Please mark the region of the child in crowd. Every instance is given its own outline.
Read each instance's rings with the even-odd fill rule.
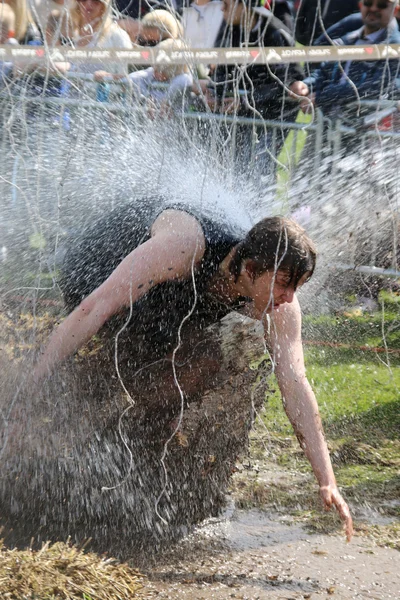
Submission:
[[[178,65],[164,62],[153,67],[131,73],[128,77],[133,85],[133,92],[139,99],[149,104],[150,110],[159,109],[162,114],[168,113],[170,110],[175,111],[184,109],[186,105],[185,99],[189,93],[193,82],[193,78],[189,71],[187,64]],[[166,39],[158,44],[157,48],[168,51],[175,50],[179,51],[185,48],[181,41],[172,39]]]

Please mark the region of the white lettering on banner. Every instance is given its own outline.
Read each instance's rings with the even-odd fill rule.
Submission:
[[[65,57],[68,58],[87,58],[87,51],[83,50],[68,50],[66,51],[65,52]]]
[[[282,57],[291,56],[289,57],[296,56],[306,56],[306,51],[302,49],[283,49],[282,52]]]
[[[309,56],[329,56],[331,55],[331,51],[330,48],[311,48],[308,53]]]
[[[195,53],[195,57],[201,59],[211,59],[218,58],[218,52],[214,51],[196,51]]]
[[[47,49],[43,46],[37,47],[0,45],[0,57],[7,57],[7,60],[20,59],[26,61],[35,60],[45,63],[49,60],[57,62],[72,61],[84,62],[88,60],[105,62],[115,60],[127,63],[140,64],[151,64],[155,62],[180,64],[191,61],[215,64],[219,63],[254,64],[263,64],[285,62],[299,63],[308,60],[315,63],[325,60],[365,60],[372,61],[385,59],[390,60],[400,59],[400,44],[389,45],[385,44],[377,45],[371,45],[361,46],[328,46],[298,48],[292,47],[239,48],[203,49],[187,48],[183,50],[171,52],[162,52],[156,48],[140,50],[136,48],[131,50],[125,49],[106,50],[99,48],[82,49],[60,48]]]
[[[127,50],[116,50],[115,53],[117,58],[137,59],[141,58],[141,52],[137,51]]]
[[[344,48],[336,47],[339,55],[353,55],[360,54],[358,55],[364,54],[365,50],[364,47],[363,47],[357,46],[359,47],[350,47]]]
[[[171,58],[173,59],[182,60],[186,59],[187,60],[193,59],[195,57],[194,52],[188,51],[174,51],[172,52],[171,53]]]
[[[238,50],[240,51],[227,51],[226,53],[226,57],[227,59],[234,58],[241,58],[246,59],[244,58],[249,58],[250,54],[249,51],[242,51]]]
[[[12,48],[11,51],[11,55],[14,56],[24,56],[28,57],[37,55],[35,49],[16,48]]]
[[[106,50],[100,50],[98,51],[89,51],[89,57],[94,58],[101,58],[105,59],[110,57],[110,52]]]

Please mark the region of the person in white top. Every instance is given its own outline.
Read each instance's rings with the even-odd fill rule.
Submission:
[[[184,31],[184,37],[188,46],[195,48],[210,48],[215,46],[215,42],[223,20],[223,11],[222,13],[223,2],[219,0],[195,0],[190,6],[182,9],[182,23]]]
[[[104,48],[131,48],[132,46],[130,39],[127,33],[121,29],[113,19],[111,11],[112,9],[111,0],[71,0],[68,9],[68,14],[63,24],[62,33],[64,40],[68,40],[74,47],[80,47],[84,46]]]
[[[52,22],[48,24],[46,34],[49,39],[50,35],[56,45],[69,45],[74,48],[85,47],[95,47],[103,49],[117,48],[126,49],[132,48],[132,43],[127,33],[119,27],[112,17],[112,7],[111,0],[71,0],[66,4],[67,10],[52,18]],[[107,63],[105,71],[99,71],[99,64],[89,64],[79,65],[79,71],[98,74],[97,81],[112,74],[127,75],[127,67],[119,63]]]

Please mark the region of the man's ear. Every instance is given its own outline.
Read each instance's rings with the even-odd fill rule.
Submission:
[[[255,281],[257,274],[257,267],[255,261],[251,259],[247,259],[245,262],[243,267],[246,273],[253,283]]]

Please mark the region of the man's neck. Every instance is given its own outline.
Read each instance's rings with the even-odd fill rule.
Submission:
[[[209,3],[212,0],[195,0],[194,3],[195,5],[199,6],[203,6]]]
[[[365,37],[372,34],[376,33],[382,29],[384,28],[378,28],[380,27],[374,28],[369,27],[366,25],[364,25],[363,32],[363,36]]]
[[[371,33],[375,33],[380,30],[378,29],[372,29],[366,25],[364,25],[363,34],[364,37],[368,36],[366,35],[371,35]]]

